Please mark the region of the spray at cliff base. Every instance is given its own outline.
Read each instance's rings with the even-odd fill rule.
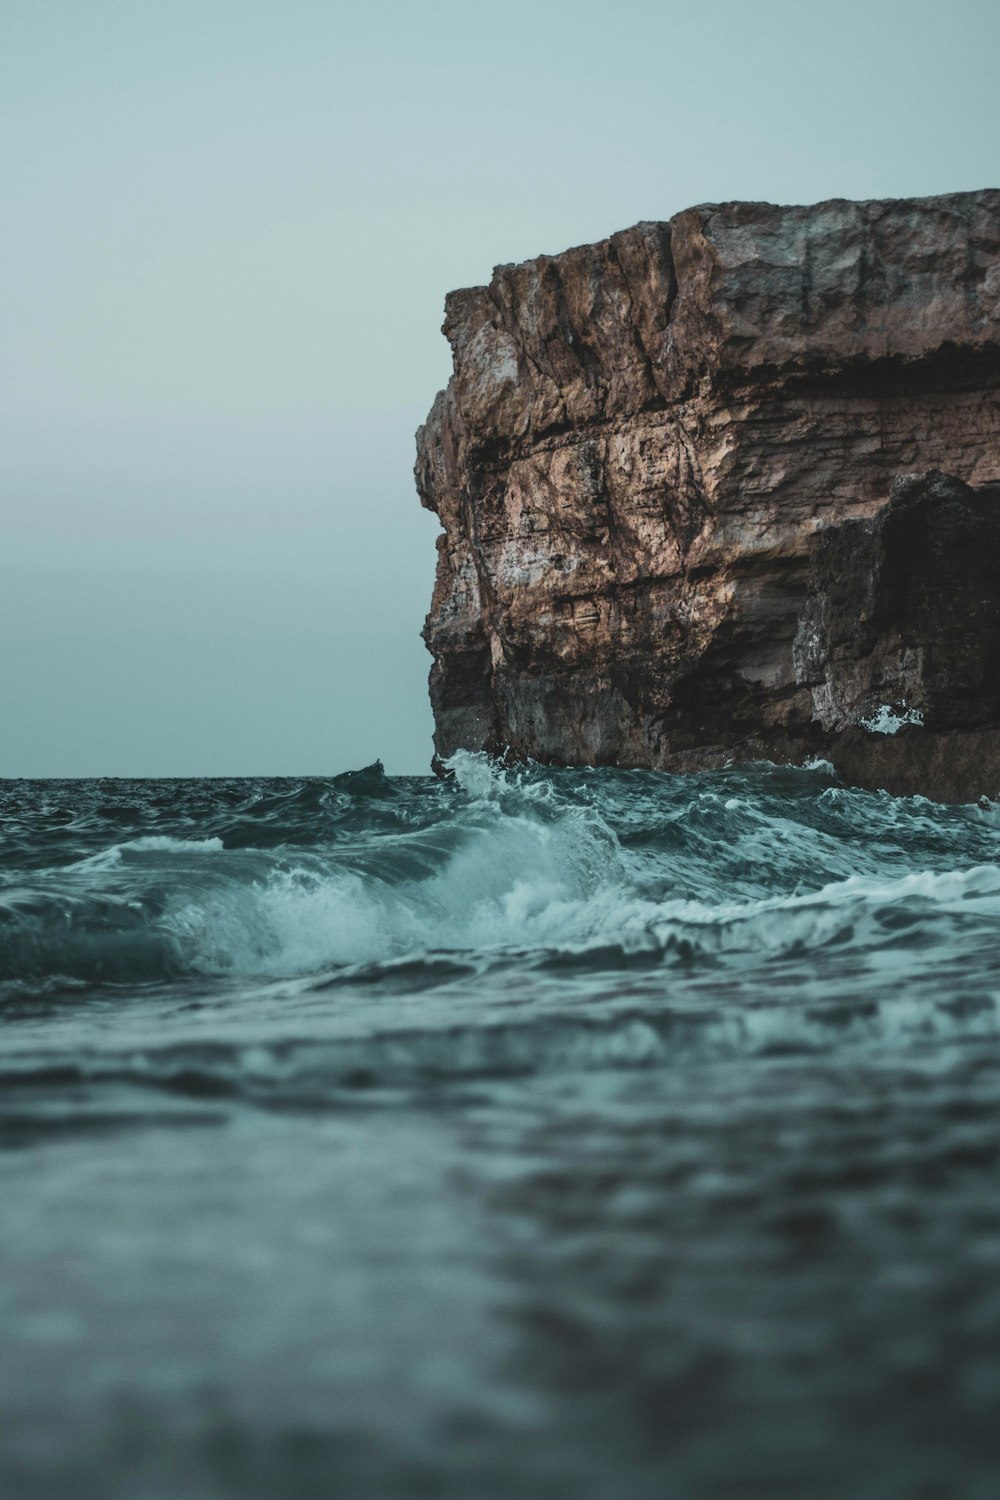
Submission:
[[[754,767],[702,776],[529,768],[503,773],[460,753],[452,781],[385,777],[379,766],[324,781],[10,782],[0,785],[0,1129],[0,1326],[0,1492],[7,1497],[477,1497],[851,1496],[996,1495],[1000,1386],[1000,976],[1000,824],[995,810],[846,790],[828,768]]]

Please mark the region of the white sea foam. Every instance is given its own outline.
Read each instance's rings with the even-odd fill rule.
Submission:
[[[69,866],[69,869],[98,871],[120,865],[123,856],[132,853],[152,853],[209,854],[222,852],[224,846],[221,838],[215,837],[204,839],[184,839],[163,835],[151,835],[113,845]]]
[[[869,717],[859,719],[859,725],[871,733],[886,735],[893,735],[906,725],[922,726],[924,722],[922,712],[917,709],[907,709],[905,702],[899,705],[899,713],[890,704],[883,704]]]
[[[220,852],[224,848],[222,838],[212,837],[204,839],[184,839],[161,835],[151,835],[138,838],[117,847],[124,851],[149,852],[154,851],[190,854],[213,853]]]

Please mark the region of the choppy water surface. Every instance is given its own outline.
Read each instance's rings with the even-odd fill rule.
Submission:
[[[385,778],[377,768],[325,780],[0,783],[0,1486],[3,1496],[170,1500],[422,1496],[572,1500],[749,1496],[995,1499],[1000,1490],[1000,978],[1000,822],[996,811],[844,790],[827,769],[755,768],[694,778],[606,771],[497,771],[459,756],[454,782]]]

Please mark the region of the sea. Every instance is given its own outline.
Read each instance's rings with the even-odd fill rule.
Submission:
[[[700,775],[496,765],[462,752],[444,777],[388,777],[378,765],[321,779],[0,781],[0,1495],[6,1500],[693,1500],[996,1500],[1000,1487],[1000,815],[994,804],[950,806],[846,788],[828,765],[746,767]]]

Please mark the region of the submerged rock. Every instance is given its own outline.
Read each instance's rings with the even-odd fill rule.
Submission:
[[[451,294],[443,328],[453,347],[454,374],[418,435],[417,481],[422,501],[442,519],[437,581],[424,636],[435,660],[430,679],[439,757],[467,747],[564,763],[692,769],[763,757],[783,761],[826,756],[853,782],[959,800],[1000,791],[1000,191],[921,199],[785,208],[749,203],[704,206],[560,254],[497,269],[489,286]]]

